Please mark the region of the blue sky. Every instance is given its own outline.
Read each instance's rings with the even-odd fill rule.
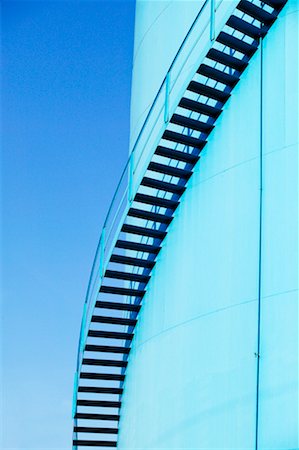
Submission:
[[[76,349],[84,297],[92,261],[101,227],[120,174],[127,158],[129,137],[129,113],[134,27],[134,2],[128,0],[118,1],[19,1],[2,1],[3,64],[4,68],[2,106],[3,115],[2,190],[3,273],[2,372],[4,391],[4,436],[3,449],[71,449],[71,412],[73,376],[75,368]]]

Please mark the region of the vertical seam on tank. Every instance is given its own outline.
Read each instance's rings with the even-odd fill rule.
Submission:
[[[255,434],[255,450],[258,450],[259,419],[259,398],[260,376],[260,359],[261,337],[261,293],[262,271],[262,238],[263,202],[263,40],[261,37],[260,48],[260,126],[259,159],[259,228],[258,261],[258,289],[257,334],[257,346],[256,357],[257,361],[256,382],[256,401]]]

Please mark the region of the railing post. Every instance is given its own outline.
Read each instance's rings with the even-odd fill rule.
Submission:
[[[134,151],[133,149],[130,155],[129,170],[129,182],[128,193],[128,197],[129,203],[131,203],[133,199],[133,187],[134,169]]]
[[[210,36],[210,40],[213,41],[215,40],[215,0],[210,0]]]
[[[78,373],[76,370],[74,377],[73,394],[72,412],[72,417],[75,418],[75,416],[77,408],[77,398],[78,380]]]
[[[82,354],[84,350],[85,336],[86,315],[87,313],[87,303],[85,302],[84,304],[82,320],[81,326],[80,337],[80,342],[79,353]]]
[[[165,94],[164,113],[164,122],[167,123],[168,123],[169,119],[169,99],[170,81],[170,71],[168,71],[166,76],[165,83]]]
[[[105,248],[105,242],[106,226],[104,226],[102,232],[101,236],[100,251],[100,260],[99,273],[101,278],[103,278],[104,266]]]

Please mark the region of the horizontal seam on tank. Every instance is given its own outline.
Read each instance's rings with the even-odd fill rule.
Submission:
[[[291,289],[282,291],[278,291],[277,293],[266,295],[267,296],[262,295],[262,298],[265,299],[273,297],[278,296],[285,294],[296,292],[298,292],[298,288],[293,288],[295,289]]]
[[[144,40],[149,31],[154,25],[158,20],[160,17],[171,4],[171,1],[169,1],[169,2],[166,6],[155,19],[147,29],[143,35],[143,36],[137,48],[135,54],[134,52],[133,65],[134,65],[137,55]]]
[[[193,186],[197,186],[224,173],[234,169],[238,167],[258,159],[257,157],[253,157],[255,158],[250,158],[237,164],[235,164],[220,171],[211,176],[198,181],[199,182],[194,183]],[[296,146],[296,143],[292,144],[290,144],[287,146],[279,147],[277,148],[264,153],[264,157],[272,153],[286,149],[286,150],[294,146]],[[200,167],[199,165],[199,170],[196,172],[194,172],[194,176],[196,173],[200,173]]]
[[[254,157],[241,162],[237,164],[235,164],[220,171],[211,176],[198,181],[198,182],[193,185],[197,185],[196,186],[203,183],[224,173],[234,169],[238,167],[258,159],[258,157]],[[194,175],[196,175],[196,173],[200,173],[200,166],[198,172],[194,172]]]
[[[140,344],[135,347],[137,348],[141,346],[151,340],[157,337],[174,329],[190,323],[199,319],[224,311],[243,305],[255,302],[257,301],[257,297],[253,299],[243,301],[245,302],[241,302],[225,307],[216,309],[212,311],[198,315],[198,316],[192,318],[185,321],[172,326],[165,329],[153,336],[147,339]]]
[[[268,151],[264,153],[264,156],[268,155],[272,153],[279,152],[277,151],[290,150],[293,146],[296,151],[296,143],[298,146],[299,142],[299,141],[294,143],[286,146],[281,146]]]
[[[149,341],[155,338],[176,328],[187,324],[191,322],[207,316],[212,315],[216,313],[228,310],[239,306],[242,305],[248,304],[257,301],[257,298],[253,299],[247,300],[223,308],[219,308],[207,313],[201,314],[197,316],[167,328],[164,330],[147,339],[135,347],[138,348],[140,347]],[[277,292],[278,293],[268,295],[266,296],[262,296],[263,299],[265,299],[284,294],[298,291],[298,287],[297,289],[286,290]]]

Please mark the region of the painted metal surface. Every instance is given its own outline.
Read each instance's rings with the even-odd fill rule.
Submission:
[[[299,448],[298,435],[298,2],[290,0],[263,43],[263,51],[259,50],[235,90],[213,133],[177,210],[151,278],[137,325],[127,371],[118,444],[118,449],[268,449],[295,449]],[[258,406],[256,400],[258,364],[259,368]]]

